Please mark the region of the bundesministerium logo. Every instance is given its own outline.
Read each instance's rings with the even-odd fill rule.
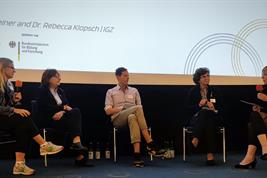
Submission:
[[[15,48],[16,46],[16,42],[14,41],[10,41],[9,44],[10,48]]]

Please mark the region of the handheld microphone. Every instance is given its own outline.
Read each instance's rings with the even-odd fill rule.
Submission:
[[[15,92],[21,92],[21,90],[23,82],[19,80],[16,80],[15,85]]]
[[[262,85],[256,85],[256,91],[258,92],[262,92],[264,89]]]

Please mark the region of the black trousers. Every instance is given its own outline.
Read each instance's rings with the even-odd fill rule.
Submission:
[[[81,136],[82,133],[81,128],[81,113],[79,109],[78,108],[74,108],[71,110],[66,112],[60,120],[56,121],[53,120],[52,123],[52,127],[53,127],[57,129],[61,130],[70,134],[71,138],[72,139],[77,136]]]
[[[16,145],[15,150],[17,152],[21,152],[25,153],[27,151],[30,139],[31,139],[39,134],[39,131],[34,123],[30,117],[22,117],[18,114],[14,114],[11,116],[0,115],[0,128],[1,130],[5,130],[12,133],[15,137],[16,141]]]
[[[252,112],[250,116],[250,121],[248,125],[248,143],[249,145],[253,145],[257,146],[259,142],[258,141],[257,136],[261,134],[265,134],[267,133],[267,129],[266,127],[263,119],[258,112]]]
[[[193,127],[193,137],[196,137],[201,140],[205,140],[206,145],[206,149],[207,153],[214,153],[216,148],[216,133],[218,129],[219,123],[219,118],[217,114],[212,111],[202,109],[204,110],[200,110],[199,113],[198,118]]]

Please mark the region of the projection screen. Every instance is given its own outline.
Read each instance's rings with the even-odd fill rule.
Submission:
[[[212,77],[212,84],[254,84],[261,83],[261,70],[267,63],[267,0],[261,0],[64,0],[0,0],[0,56],[11,58],[14,62],[17,71],[16,78],[26,81],[40,81],[42,71],[47,68],[55,68],[61,71],[62,77],[62,82],[79,83],[115,83],[114,70],[118,67],[123,66],[127,68],[131,74],[131,83],[142,84],[152,84],[175,85],[192,84],[192,73],[199,67],[209,67]]]

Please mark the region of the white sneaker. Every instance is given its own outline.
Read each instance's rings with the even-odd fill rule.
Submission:
[[[13,174],[16,175],[27,175],[27,176],[35,174],[35,170],[30,168],[23,162],[21,163],[16,163],[13,168]]]
[[[55,154],[63,150],[64,148],[63,146],[59,146],[54,144],[50,142],[47,142],[46,144],[40,147],[40,154],[41,156]]]

